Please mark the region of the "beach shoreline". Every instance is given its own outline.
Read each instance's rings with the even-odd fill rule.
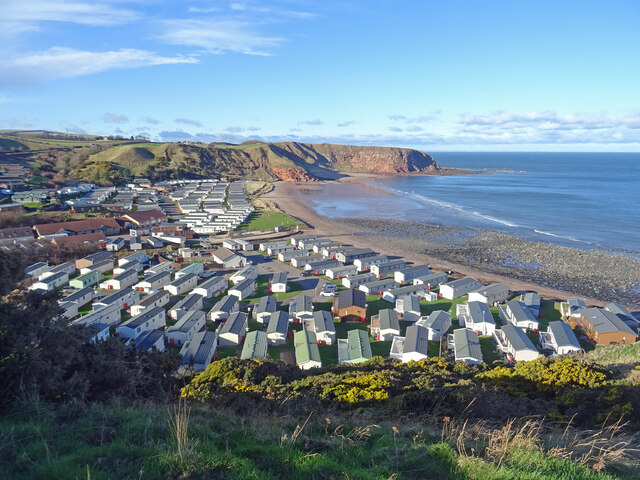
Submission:
[[[474,235],[473,250],[465,251],[465,246],[452,246],[445,242],[438,242],[426,236],[456,235],[455,228],[436,225],[420,225],[413,222],[361,218],[345,219],[324,217],[313,210],[310,200],[299,195],[299,189],[314,190],[313,184],[299,184],[283,182],[275,182],[273,190],[262,197],[273,202],[286,213],[307,223],[311,228],[305,230],[359,247],[369,248],[386,255],[403,257],[414,264],[429,264],[434,270],[451,271],[454,277],[472,276],[484,284],[504,283],[513,291],[536,291],[545,299],[565,300],[569,298],[581,298],[589,304],[601,306],[610,301],[616,301],[636,309],[640,303],[640,297],[619,298],[620,294],[614,295],[616,278],[602,280],[591,278],[581,279],[580,270],[612,269],[619,257],[602,251],[585,252],[569,247],[554,246],[543,242],[530,241],[497,232],[488,232],[486,238]],[[505,255],[505,245],[518,251],[523,249],[531,256],[544,258],[558,273],[551,281],[544,277],[550,272],[525,265],[518,267],[506,268],[481,258],[477,261],[471,261],[464,256],[470,252],[477,255],[485,249],[496,248],[496,242],[501,247],[493,256]],[[376,175],[360,174],[335,180],[340,183],[356,183],[370,187],[382,194],[387,193],[366,184],[365,180]],[[575,279],[571,277],[571,266],[563,265],[568,262],[577,262]],[[599,289],[594,283],[603,284],[604,294],[590,294]],[[633,266],[640,273],[640,261],[632,260]],[[552,285],[559,278],[565,280],[563,285]],[[523,263],[516,260],[514,264]]]

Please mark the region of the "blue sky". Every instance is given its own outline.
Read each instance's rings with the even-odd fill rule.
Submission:
[[[102,134],[146,135],[155,140],[243,141],[252,138],[416,147],[427,151],[475,150],[640,151],[640,1],[492,1],[470,0],[413,1],[195,0],[0,0],[0,129],[41,129]]]

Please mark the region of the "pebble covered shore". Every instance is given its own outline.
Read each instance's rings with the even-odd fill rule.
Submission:
[[[339,227],[353,229],[361,235],[373,238],[395,248],[398,252],[421,253],[471,267],[489,273],[493,273],[552,288],[575,292],[588,297],[625,304],[635,309],[640,308],[640,256],[621,252],[613,252],[595,249],[586,250],[562,246],[551,243],[526,240],[519,237],[497,232],[422,224],[413,222],[359,218],[336,218],[328,220]]]

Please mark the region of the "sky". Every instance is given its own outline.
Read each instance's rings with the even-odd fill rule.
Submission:
[[[0,0],[0,129],[37,129],[105,135],[142,135],[157,141],[187,140],[241,142],[246,140],[323,142],[408,147],[431,151],[640,151],[640,1],[387,0],[349,1],[267,0]]]

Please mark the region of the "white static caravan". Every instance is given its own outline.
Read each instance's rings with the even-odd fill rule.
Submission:
[[[380,309],[378,314],[371,317],[371,323],[370,330],[373,338],[379,341],[392,341],[394,336],[400,336],[400,332],[401,334],[397,312],[391,309]]]
[[[252,313],[255,320],[259,323],[263,324],[267,324],[271,316],[276,310],[277,303],[275,298],[271,296],[263,296],[260,300],[256,306],[254,306]]]
[[[164,333],[159,330],[148,330],[141,333],[135,340],[135,346],[136,350],[150,352],[154,350],[165,351],[164,337]]]
[[[242,250],[245,251],[253,251],[254,249],[254,244],[251,242],[245,240],[239,239],[235,239],[236,243],[240,245]]]
[[[353,248],[348,250],[344,250],[336,253],[335,258],[344,264],[349,264],[353,263],[356,259],[369,257],[373,256],[377,256],[378,254],[372,250],[368,248]]]
[[[429,292],[431,289],[448,281],[448,275],[443,272],[437,272],[429,275],[422,276],[414,278],[413,283],[415,285],[421,284],[426,285]]]
[[[198,294],[191,293],[185,297],[173,306],[170,310],[170,317],[175,320],[179,320],[188,313],[195,310],[200,310],[203,306],[203,297]]]
[[[305,370],[313,368],[318,368],[322,366],[322,362],[315,334],[311,331],[303,329],[294,333],[294,344],[296,363],[300,369]]]
[[[218,343],[217,333],[204,330],[194,334],[191,340],[187,341],[180,350],[183,365],[188,365],[192,364],[194,371],[199,372],[204,371],[208,365],[214,361]]]
[[[138,337],[143,332],[158,329],[164,327],[166,324],[166,318],[165,309],[158,307],[156,307],[146,311],[141,314],[130,319],[124,323],[116,327],[116,332],[120,337],[134,339]]]
[[[239,311],[239,306],[238,297],[230,295],[226,295],[215,304],[208,313],[208,319],[213,322],[220,320],[225,322],[231,314]]]
[[[43,262],[39,262],[29,266],[25,268],[25,277],[30,278],[39,278],[39,276],[48,271],[50,268],[48,264]]]
[[[404,337],[394,335],[390,353],[390,357],[397,359],[404,363],[412,361],[419,361],[428,357],[428,332],[426,328],[416,324],[407,327]]]
[[[137,272],[141,272],[143,270],[143,266],[140,262],[136,261],[131,261],[133,262],[129,262],[122,266],[117,267],[113,269],[113,275],[117,275],[124,272],[129,270],[133,270]]]
[[[389,257],[382,255],[373,256],[360,258],[354,260],[353,264],[359,272],[368,271],[371,266],[383,264],[389,262]]]
[[[248,330],[248,317],[246,313],[242,312],[233,312],[225,322],[220,325],[217,331],[220,346],[233,346],[240,345],[244,340],[244,338]]]
[[[104,274],[105,273],[113,270],[115,263],[113,259],[105,259],[90,266],[86,267],[80,269],[80,274],[83,275],[88,273],[92,271],[97,271]]]
[[[482,352],[478,336],[474,331],[464,328],[453,330],[453,335],[450,335],[453,344],[454,358],[456,362],[464,362],[468,364],[478,364],[483,362]]]
[[[408,284],[412,283],[414,279],[431,274],[431,270],[429,266],[425,265],[417,265],[415,266],[411,266],[394,272],[394,277],[395,281],[401,285]]]
[[[149,260],[149,256],[145,252],[139,251],[118,260],[118,266],[122,267],[131,262],[138,262],[142,264]]]
[[[540,332],[539,335],[543,349],[554,351],[553,352],[558,355],[562,355],[574,353],[582,351],[582,348],[575,334],[569,324],[562,321],[554,321],[549,323],[547,330],[547,332]]]
[[[278,253],[278,260],[281,262],[290,262],[293,258],[302,257],[308,256],[308,252],[304,251],[296,250],[292,251],[285,251]]]
[[[421,317],[421,312],[419,298],[413,295],[404,295],[397,298],[395,304],[395,312],[402,316],[402,320],[408,322],[417,322]]]
[[[163,289],[169,291],[170,294],[175,295],[180,295],[189,292],[197,286],[198,274],[189,274],[173,281],[173,282],[169,284],[164,286]]]
[[[256,280],[258,276],[258,269],[257,265],[250,264],[244,267],[230,277],[230,281],[235,285],[243,282],[249,279]]]
[[[229,289],[228,293],[230,295],[238,297],[239,300],[243,300],[249,297],[255,293],[257,288],[255,279],[249,278],[234,286]]]
[[[335,325],[332,314],[325,310],[320,310],[315,312],[314,310],[312,322],[313,328],[318,344],[334,345],[336,339],[336,334]]]
[[[304,267],[307,263],[315,261],[324,261],[323,257],[316,255],[308,255],[304,256],[291,258],[291,265],[296,268],[300,268]]]
[[[270,256],[275,256],[280,254],[281,253],[291,252],[296,251],[295,247],[291,245],[289,245],[285,247],[268,247],[266,253]]]
[[[32,284],[28,289],[32,290],[53,291],[67,284],[69,280],[68,276],[65,272],[60,272],[49,276]]]
[[[51,275],[59,273],[65,273],[70,276],[76,272],[76,267],[74,262],[65,262],[61,264],[53,267],[51,267],[49,271],[45,272],[38,277],[39,281]]]
[[[371,273],[373,273],[379,278],[394,274],[395,272],[403,269],[407,267],[407,262],[403,260],[392,260],[388,262],[376,265],[372,265],[370,268]]]
[[[157,264],[150,267],[144,271],[144,276],[145,278],[156,275],[160,273],[167,272],[172,273],[174,270],[173,262],[165,261],[167,262],[161,262]]]
[[[508,287],[501,283],[496,283],[482,287],[469,293],[469,302],[474,301],[482,302],[488,305],[495,305],[508,299],[510,291]]]
[[[356,275],[348,277],[342,278],[342,285],[346,287],[351,289],[356,288],[366,283],[370,283],[378,280],[377,276],[370,272],[366,272],[368,273],[363,273]]]
[[[131,289],[123,289],[95,300],[92,307],[94,311],[109,305],[117,305],[119,309],[125,309],[139,301],[140,297],[139,293]]]
[[[220,276],[221,277],[213,277],[204,282],[200,285],[193,289],[192,293],[196,293],[203,296],[205,298],[213,298],[218,296],[228,288],[228,283],[225,278]]]
[[[137,282],[138,278],[138,273],[134,270],[126,270],[126,271],[116,275],[100,284],[100,288],[104,289],[113,290],[121,290],[133,286]]]
[[[126,243],[124,239],[120,237],[117,237],[112,241],[108,243],[107,244],[105,248],[108,251],[112,252],[116,252],[125,247]]]
[[[300,236],[295,236],[291,237],[290,242],[291,245],[297,246],[305,242],[313,242],[320,239],[323,239],[324,237],[317,235],[298,235]]]
[[[111,305],[91,312],[86,315],[82,316],[73,322],[73,325],[77,325],[86,326],[98,323],[105,324],[109,326],[117,325],[121,320],[121,312],[117,305]]]
[[[288,334],[289,317],[286,312],[280,311],[275,311],[269,318],[266,332],[267,334],[267,340],[270,345],[282,345],[286,343]]]
[[[287,289],[288,273],[286,272],[275,272],[271,280],[270,287],[270,291],[273,293],[286,293]]]
[[[432,341],[440,341],[443,336],[448,332],[452,325],[452,320],[451,316],[448,312],[440,310],[436,310],[429,315],[426,319],[421,319],[418,323],[424,326],[428,332],[428,339]]]
[[[58,301],[59,304],[64,311],[62,315],[69,319],[76,317],[78,314],[78,308],[91,302],[94,297],[94,290],[89,287],[79,289],[63,298]]]
[[[482,286],[477,280],[471,277],[465,277],[440,285],[440,297],[452,300],[462,297],[470,292],[479,288]]]
[[[170,298],[170,294],[165,290],[159,290],[144,297],[138,302],[132,305],[130,308],[131,315],[134,316],[138,315],[148,309],[156,307],[163,307],[169,303]]]
[[[498,347],[507,357],[509,361],[529,361],[537,359],[539,355],[538,351],[522,329],[507,323],[500,329],[495,330],[493,337]]]
[[[204,264],[200,262],[195,262],[175,272],[175,280],[185,276],[193,274],[199,275],[204,272]]]
[[[291,320],[297,323],[301,323],[303,320],[313,318],[313,309],[314,309],[311,297],[306,295],[300,294],[293,299],[289,304],[289,316]]]
[[[370,295],[382,294],[386,290],[392,289],[398,286],[393,278],[386,278],[388,279],[383,279],[372,282],[365,283],[359,286],[358,285],[358,290],[365,292],[365,294]]]
[[[507,302],[504,307],[500,307],[499,316],[505,321],[519,328],[536,332],[538,329],[539,324],[537,319],[532,314],[530,310],[520,301],[514,299]]]
[[[423,284],[413,285],[409,284],[402,287],[394,288],[384,291],[383,294],[382,299],[391,303],[396,302],[398,298],[407,295],[413,295],[419,298],[425,298],[427,291],[427,287]]]
[[[232,239],[226,239],[228,240],[223,240],[223,244],[222,242],[223,247],[228,249],[232,251],[238,251],[242,250],[242,246],[234,240]]]
[[[267,249],[271,247],[278,248],[284,248],[288,246],[290,244],[286,241],[277,241],[273,242],[268,242],[260,243],[259,246],[259,251],[263,252],[267,252]]]
[[[135,285],[133,289],[146,293],[157,290],[171,283],[171,274],[169,271],[165,271],[146,277]]]
[[[326,270],[326,276],[332,279],[342,279],[340,278],[356,275],[358,271],[357,267],[354,265],[347,265],[343,266],[339,266],[330,268]]]
[[[458,304],[456,307],[456,315],[460,325],[475,332],[479,335],[492,335],[496,327],[495,320],[487,304],[482,302],[471,301],[466,304]]]
[[[204,312],[199,310],[191,310],[183,316],[180,319],[176,324],[168,328],[165,333],[169,345],[182,345],[193,338],[193,336],[205,326],[206,322],[206,316]]]

